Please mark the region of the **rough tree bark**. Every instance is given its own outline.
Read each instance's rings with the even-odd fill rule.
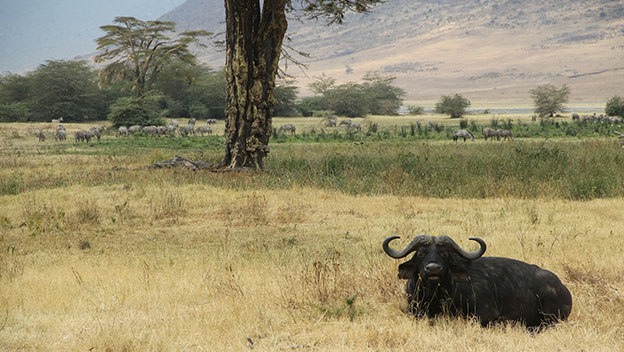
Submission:
[[[266,156],[269,152],[268,144],[272,129],[272,107],[277,103],[274,95],[275,81],[283,40],[288,26],[285,11],[287,0],[264,0],[262,8],[259,0],[225,0],[226,16],[226,63],[225,67],[227,86],[226,111],[226,152],[220,168],[245,168],[264,169]]]

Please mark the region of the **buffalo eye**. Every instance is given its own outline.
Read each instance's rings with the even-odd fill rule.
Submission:
[[[446,251],[442,251],[441,250],[440,255],[442,258],[446,258],[448,257],[448,253]]]

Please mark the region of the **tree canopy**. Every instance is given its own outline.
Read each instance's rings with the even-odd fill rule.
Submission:
[[[624,118],[624,97],[618,96],[613,96],[607,101],[605,111],[608,116],[618,116]]]
[[[98,53],[94,59],[96,63],[108,62],[100,72],[100,82],[104,84],[120,80],[132,82],[132,89],[137,97],[141,97],[150,90],[158,75],[166,65],[174,58],[187,63],[195,63],[195,57],[189,50],[189,44],[194,43],[201,45],[199,38],[211,34],[203,30],[187,31],[178,34],[179,38],[173,39],[167,35],[175,32],[175,23],[164,21],[144,21],[131,17],[115,17],[113,25],[105,25],[100,27],[106,34],[96,40]]]
[[[530,93],[534,101],[535,108],[534,112],[541,117],[548,116],[552,117],[558,112],[565,112],[566,109],[564,105],[568,101],[570,90],[565,84],[560,88],[550,84],[542,85],[530,90]]]
[[[437,113],[450,115],[451,118],[459,118],[466,114],[466,108],[471,104],[469,100],[458,94],[456,94],[452,96],[442,96],[440,100],[436,103],[435,108],[435,112]]]
[[[97,76],[84,61],[48,60],[33,71],[23,76],[11,74],[0,77],[0,120],[7,121],[48,121],[52,119],[63,117],[65,121],[77,121],[99,119],[104,118],[108,104],[106,92],[99,90],[97,84]]]
[[[309,84],[309,88],[318,96],[302,100],[302,110],[305,114],[308,110],[330,110],[337,115],[351,117],[361,117],[368,114],[379,115],[397,115],[405,94],[404,90],[392,85],[396,77],[383,75],[376,72],[368,72],[363,78],[363,83],[350,82],[345,84],[336,85],[336,79],[329,77],[322,77]]]

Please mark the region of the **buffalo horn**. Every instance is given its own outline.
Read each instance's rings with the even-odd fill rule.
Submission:
[[[420,235],[412,240],[402,251],[398,251],[394,250],[389,247],[389,243],[395,239],[401,238],[398,236],[390,236],[386,238],[383,242],[383,248],[386,254],[393,258],[398,259],[402,258],[406,256],[412,252],[417,250],[421,245],[426,244],[431,242],[431,237],[423,235]]]
[[[467,252],[460,248],[458,244],[456,244],[454,240],[447,236],[440,236],[436,239],[440,242],[454,250],[460,255],[466,259],[470,260],[474,260],[479,258],[485,253],[486,249],[486,243],[482,239],[478,238],[470,238],[470,240],[477,241],[480,245],[480,249],[474,252]]]

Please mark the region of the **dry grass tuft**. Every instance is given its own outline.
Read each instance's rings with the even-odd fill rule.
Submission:
[[[89,241],[87,240],[80,240],[79,243],[79,249],[83,250],[90,249],[91,247],[91,245]]]
[[[158,220],[167,219],[175,222],[183,215],[188,211],[187,201],[183,193],[176,189],[167,189],[163,190],[157,189],[152,189],[152,193],[147,200],[148,206],[153,219]]]
[[[100,210],[96,202],[87,199],[80,202],[74,216],[75,222],[80,225],[96,225],[100,223]]]
[[[230,224],[240,226],[260,226],[268,224],[269,214],[268,204],[266,198],[262,195],[252,192],[239,199],[226,200],[219,208],[217,212],[218,216]]]

